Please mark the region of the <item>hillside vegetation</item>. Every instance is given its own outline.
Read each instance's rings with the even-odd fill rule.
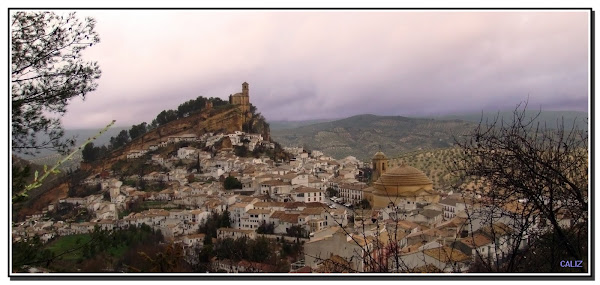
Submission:
[[[418,119],[396,116],[359,115],[340,120],[315,124],[286,130],[273,130],[271,134],[274,140],[285,146],[299,146],[322,151],[326,154],[338,159],[351,155],[368,162],[374,154],[380,150],[390,157],[408,152],[451,147],[454,143],[454,138],[466,134],[475,127],[474,123],[455,120]]]
[[[304,126],[316,124],[326,122],[330,122],[338,119],[316,119],[314,120],[292,121],[269,121],[269,124],[271,128],[271,130],[280,130],[291,129]]]
[[[456,176],[451,174],[451,165],[456,161],[458,161],[461,153],[459,148],[451,147],[449,148],[445,148],[426,151],[419,151],[402,154],[396,157],[390,157],[390,167],[392,167],[404,163],[422,171],[432,180],[435,189],[447,191],[453,190],[456,183]]]

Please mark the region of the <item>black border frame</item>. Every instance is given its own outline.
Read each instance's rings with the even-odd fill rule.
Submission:
[[[456,7],[448,8],[408,8],[360,7],[344,8],[328,7],[324,8],[284,7],[279,8],[257,7],[236,7],[232,8],[224,7],[197,8],[173,7],[126,7],[122,8],[88,7],[53,8],[47,7],[8,7],[7,12],[7,45],[10,46],[10,14],[12,10],[268,10],[272,11],[279,10],[311,11],[328,10],[362,11],[389,10],[403,11],[418,10],[454,11],[459,10],[470,11],[505,10],[509,11],[546,10],[559,10],[566,11],[571,10],[588,11],[590,16],[590,69],[589,78],[591,119],[589,123],[591,134],[589,147],[591,156],[589,172],[591,189],[588,190],[591,202],[589,219],[590,227],[590,242],[589,275],[578,275],[555,273],[541,273],[533,275],[526,273],[511,275],[507,273],[482,273],[472,274],[466,273],[458,274],[430,275],[424,274],[418,275],[364,273],[352,274],[332,274],[328,275],[316,274],[281,274],[273,275],[268,273],[247,275],[210,273],[174,274],[163,273],[131,275],[122,272],[122,276],[108,275],[100,273],[77,276],[85,273],[57,274],[50,275],[31,273],[31,276],[17,275],[12,275],[10,260],[11,256],[7,254],[8,277],[12,280],[46,281],[69,280],[75,281],[100,280],[106,281],[125,280],[129,281],[166,280],[229,280],[233,281],[252,280],[379,280],[427,280],[431,281],[452,280],[495,280],[499,279],[512,280],[595,280],[595,253],[594,194],[594,131],[595,59],[595,12],[591,7],[539,8],[534,7],[520,8],[476,8],[470,7],[460,8]],[[8,148],[8,189],[11,189],[12,166],[12,150]],[[11,216],[11,191],[8,191],[8,233],[12,233]],[[7,145],[11,145],[10,123],[11,119],[10,111],[8,115],[8,134]],[[10,94],[10,77],[8,77],[7,94]],[[8,252],[10,252],[12,240],[8,238]],[[11,112],[11,99],[8,98],[8,108]],[[7,64],[11,59],[9,47]],[[10,75],[10,64],[6,73]]]

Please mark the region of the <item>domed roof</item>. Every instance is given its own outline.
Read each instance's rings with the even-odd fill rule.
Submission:
[[[379,151],[374,155],[373,159],[387,159],[387,158],[383,152]]]
[[[376,185],[387,186],[417,186],[432,185],[433,183],[423,172],[413,167],[406,165],[402,165],[390,169],[387,171],[377,180]]]

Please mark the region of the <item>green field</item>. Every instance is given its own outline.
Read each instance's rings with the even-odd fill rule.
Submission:
[[[61,256],[61,259],[75,261],[83,257],[83,253],[80,247],[91,240],[91,236],[88,234],[79,234],[77,235],[63,236],[49,243],[46,248],[56,255],[62,254],[68,251],[72,251]],[[78,248],[77,251],[73,249]]]
[[[91,240],[91,236],[88,234],[79,234],[77,235],[62,236],[48,244],[46,248],[56,255],[62,254],[66,252],[69,252],[61,256],[61,259],[67,261],[77,261],[83,258],[83,251],[80,247]],[[122,257],[128,248],[125,244],[115,247],[111,247],[105,250],[112,256],[117,258]]]

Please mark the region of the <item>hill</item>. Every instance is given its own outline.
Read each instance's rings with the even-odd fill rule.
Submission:
[[[420,170],[432,180],[435,189],[446,191],[453,190],[457,182],[455,175],[452,175],[451,171],[452,163],[460,159],[460,149],[455,147],[450,147],[448,148],[444,148],[425,151],[417,151],[403,154],[390,161],[391,166],[404,163]]]
[[[542,112],[531,110],[525,112],[526,117],[531,118],[539,114],[534,123],[539,123],[542,125],[546,124],[547,127],[553,129],[564,119],[565,128],[570,128],[574,125],[578,129],[587,129],[588,125],[588,112],[570,111],[542,111]],[[497,118],[512,121],[513,117],[513,111],[499,111],[497,112],[488,112],[470,113],[456,114],[432,117],[429,118],[440,120],[460,120],[477,123],[481,121],[491,121]]]
[[[20,155],[20,157],[29,161],[35,164],[52,166],[65,156],[55,151],[45,149],[41,149],[39,154],[33,155]],[[89,138],[97,134],[101,128],[96,129],[75,129],[65,130],[65,138],[75,138],[75,145],[78,146],[85,142]],[[97,146],[108,145],[111,137],[115,136],[123,130],[129,129],[125,127],[111,127],[104,134],[100,136],[92,142]],[[82,159],[81,152],[77,152],[72,158],[61,165],[60,170],[66,171],[67,170],[73,170],[79,167],[79,164]],[[45,139],[43,136],[39,139]]]
[[[97,167],[104,168],[108,167],[118,160],[124,159],[130,150],[148,149],[150,145],[156,145],[170,136],[189,134],[199,136],[207,132],[223,132],[230,133],[236,131],[241,131],[245,120],[250,119],[243,114],[237,106],[229,105],[225,105],[192,114],[184,118],[174,120],[151,130],[130,141],[123,146],[112,150],[107,158],[97,161],[93,167]],[[268,128],[264,131],[268,132]]]
[[[32,192],[31,199],[26,200],[17,207],[13,213],[21,217],[41,210],[50,203],[68,195],[73,196],[67,192],[71,190],[68,184],[75,185],[92,173],[97,173],[104,169],[110,169],[115,163],[126,161],[126,156],[131,150],[148,149],[150,145],[155,145],[171,136],[190,134],[198,136],[208,132],[216,132],[231,133],[244,130],[253,133],[260,133],[265,140],[269,140],[270,136],[269,126],[261,115],[254,112],[248,112],[244,114],[238,106],[228,104],[193,113],[183,118],[173,120],[150,130],[122,146],[111,150],[103,157],[90,163],[81,163],[81,168],[70,175],[65,179],[58,179],[57,183],[48,183],[47,187]],[[28,163],[24,159],[21,163]]]
[[[41,210],[48,202],[41,197],[47,194],[53,198],[62,197],[66,195],[66,191],[57,186],[63,182],[66,175],[64,171],[59,172],[61,173],[49,175],[40,187],[32,189],[28,193],[28,199],[18,199],[13,201],[12,208],[13,221],[18,220],[16,215],[20,212],[21,214],[21,218],[36,211],[32,209]],[[44,173],[44,167],[38,164],[32,163],[15,155],[12,155],[12,193],[16,193],[21,191],[28,185],[34,182],[34,174],[37,170],[40,176]]]
[[[293,121],[269,121],[270,128],[272,131],[279,130],[293,129],[294,128],[305,126],[316,124],[318,123],[329,122],[333,121],[338,119],[315,119],[315,120]]]
[[[95,135],[99,132],[102,127],[98,127],[98,129],[66,129],[65,132],[64,138],[75,138],[75,145],[79,145],[89,138]],[[120,131],[129,129],[126,127],[111,127],[102,135],[95,140],[94,144],[99,146],[102,145],[107,145],[109,142],[111,137],[116,136]],[[54,151],[45,149],[41,149],[39,154],[33,155],[19,155],[23,158],[28,160],[33,161],[39,164],[44,164],[44,159],[58,155],[58,153]],[[42,141],[48,138],[41,133],[39,140]]]
[[[351,155],[363,161],[369,161],[375,152],[381,149],[390,158],[406,152],[451,147],[454,143],[454,138],[467,133],[475,127],[475,123],[456,120],[442,120],[393,116],[358,115],[349,118],[328,122],[319,123],[285,130],[272,130],[271,135],[274,140],[285,146],[300,146],[310,149],[321,150],[326,154],[338,159]]]

